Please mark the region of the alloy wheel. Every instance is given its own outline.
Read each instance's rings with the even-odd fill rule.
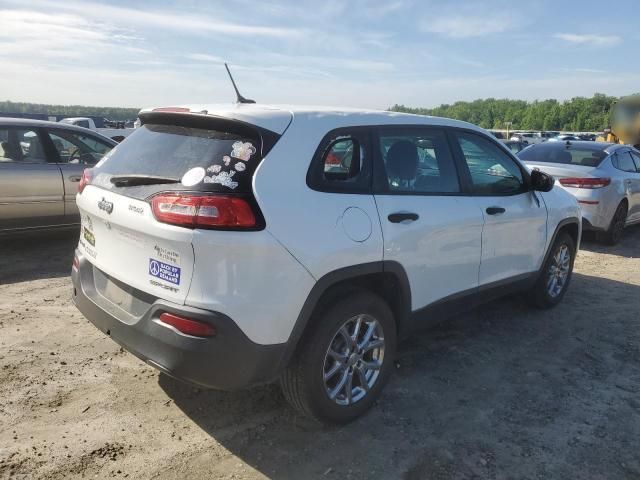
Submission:
[[[373,316],[366,314],[361,314],[348,319],[338,330],[330,343],[326,353],[323,368],[323,377],[326,393],[329,398],[339,405],[351,405],[363,399],[369,392],[379,378],[384,358],[385,348],[384,332],[380,323]]]
[[[548,271],[547,284],[547,291],[551,298],[555,298],[561,293],[565,286],[569,275],[571,259],[571,256],[569,248],[566,244],[561,244],[552,258],[552,261]]]

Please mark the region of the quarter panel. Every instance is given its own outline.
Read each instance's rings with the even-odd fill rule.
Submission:
[[[230,317],[253,342],[261,344],[274,344],[287,342],[303,305],[315,282],[313,278],[282,246],[268,231],[244,232],[194,230],[193,241],[195,264],[191,285],[185,304],[222,313]]]
[[[305,182],[310,163],[319,143],[327,132],[337,127],[335,123],[320,117],[310,121],[299,121],[295,118],[287,131],[259,166],[254,176],[254,192],[266,221],[266,229],[317,279],[332,271],[352,265],[381,261],[383,256],[382,235],[375,202],[372,194],[352,194],[319,192],[310,189]]]

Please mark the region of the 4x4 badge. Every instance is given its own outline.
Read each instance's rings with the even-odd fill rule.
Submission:
[[[111,214],[113,210],[113,203],[111,202],[106,201],[104,197],[103,197],[101,201],[98,203],[98,207],[100,210],[104,210],[107,214]]]

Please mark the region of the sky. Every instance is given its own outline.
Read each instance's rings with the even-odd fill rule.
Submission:
[[[616,96],[640,92],[640,63],[638,59],[640,4],[637,0],[616,0],[609,11],[603,0],[530,0],[526,2],[495,0],[306,0],[270,2],[255,0],[214,0],[156,1],[0,0],[0,100],[104,106],[141,107],[195,103],[222,103],[236,100],[222,63],[228,61],[243,95],[263,103],[347,106],[385,109],[397,103],[421,108],[477,98],[560,99],[603,93]]]

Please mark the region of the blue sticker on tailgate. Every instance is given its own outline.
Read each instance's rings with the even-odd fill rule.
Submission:
[[[181,268],[164,263],[160,261],[149,258],[149,274],[157,278],[171,283],[177,285],[181,284],[180,283]]]

